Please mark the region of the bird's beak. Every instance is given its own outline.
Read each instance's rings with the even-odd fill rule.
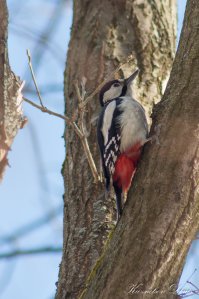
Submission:
[[[129,78],[125,79],[125,82],[127,86],[131,84],[131,82],[135,79],[139,72],[139,69],[135,70],[134,72]]]

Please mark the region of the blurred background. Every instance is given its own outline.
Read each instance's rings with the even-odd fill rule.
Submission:
[[[44,114],[24,102],[24,114],[28,117],[29,123],[16,137],[9,156],[10,168],[7,169],[0,189],[0,299],[53,299],[55,293],[59,267],[61,259],[62,235],[63,182],[61,171],[65,150],[63,137],[64,129],[64,123],[61,119]],[[72,24],[72,0],[7,0],[9,12],[9,57],[12,70],[26,82],[24,94],[28,99],[38,102],[28,66],[27,60],[26,49],[30,49],[32,56],[32,60],[37,80],[44,103],[48,108],[63,114],[64,110],[63,81],[63,73],[65,68],[67,48],[70,36],[70,28]],[[199,295],[188,292],[191,290],[199,291],[199,275],[197,267],[199,260],[199,255],[197,254],[198,242],[194,241],[190,250],[180,282],[181,294],[187,289],[188,293],[181,297],[195,298]],[[186,0],[178,0],[178,39],[181,30]]]

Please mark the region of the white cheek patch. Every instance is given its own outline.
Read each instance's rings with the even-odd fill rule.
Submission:
[[[118,86],[118,87],[111,86],[111,88],[104,93],[103,97],[103,101],[105,102],[112,99],[119,97],[122,91],[122,86]]]
[[[116,101],[112,101],[114,102],[109,103],[104,113],[103,123],[102,128],[101,130],[104,138],[104,145],[106,145],[108,141],[108,135],[110,127],[111,127],[113,115],[116,105]]]

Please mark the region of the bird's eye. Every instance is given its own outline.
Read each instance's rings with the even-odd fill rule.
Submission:
[[[120,83],[114,83],[113,86],[116,87],[120,86]]]

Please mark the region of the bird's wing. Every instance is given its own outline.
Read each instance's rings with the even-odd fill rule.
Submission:
[[[116,99],[105,107],[103,109],[99,117],[97,133],[98,133],[98,141],[100,149],[102,163],[104,174],[106,181],[106,186],[108,190],[110,182],[110,178],[113,174],[115,169],[115,163],[120,153],[120,130],[118,126],[117,117],[121,114],[121,110],[118,109],[118,105],[121,103],[121,99]]]

